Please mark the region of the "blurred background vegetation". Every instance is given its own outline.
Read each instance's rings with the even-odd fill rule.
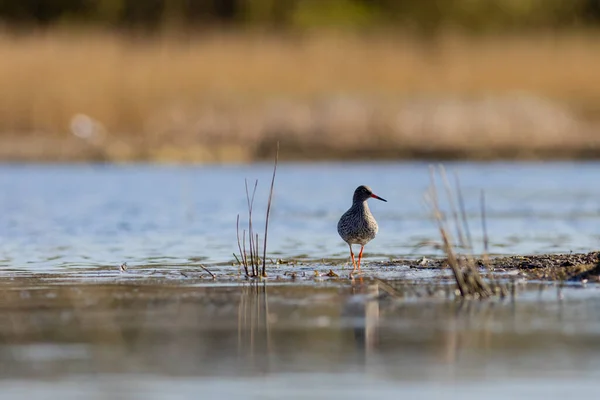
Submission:
[[[388,27],[408,29],[427,34],[438,32],[443,28],[456,27],[472,32],[495,31],[508,28],[528,30],[543,28],[559,28],[596,25],[600,20],[600,0],[361,0],[126,0],[0,0],[0,17],[5,24],[15,26],[30,24],[42,26],[61,24],[90,24],[107,27],[136,28],[153,30],[174,25],[199,30],[217,26],[240,27],[255,26],[280,29],[300,29],[320,27],[340,27],[352,29],[363,29]]]
[[[270,157],[275,141],[281,141],[283,159],[514,158],[600,158],[600,0],[51,0],[0,0],[0,160],[33,161],[126,161],[209,162],[250,161]]]

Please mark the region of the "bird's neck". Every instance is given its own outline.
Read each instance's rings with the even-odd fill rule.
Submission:
[[[360,211],[364,213],[368,213],[370,212],[368,204],[369,203],[365,200],[366,201],[358,201],[353,203],[352,208]]]

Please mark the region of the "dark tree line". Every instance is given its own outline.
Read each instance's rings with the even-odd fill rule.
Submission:
[[[434,31],[448,24],[474,30],[501,29],[508,27],[527,28],[593,25],[600,23],[600,0],[490,0],[482,1],[454,0],[0,0],[0,21],[7,26],[27,24],[42,26],[56,24],[91,24],[113,27],[136,27],[153,29],[168,24],[177,24],[189,28],[212,26],[239,26],[254,25],[284,28],[299,28],[323,25],[343,25],[349,28],[367,26],[397,26],[416,30]]]

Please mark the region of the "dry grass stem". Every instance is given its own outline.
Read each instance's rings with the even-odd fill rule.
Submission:
[[[429,192],[428,202],[439,230],[448,264],[452,271],[461,297],[468,297],[487,298],[497,293],[505,293],[504,289],[496,283],[491,274],[489,279],[492,285],[485,281],[480,274],[473,255],[473,248],[461,189],[456,178],[456,193],[453,193],[448,182],[446,173],[443,166],[439,166],[438,172],[445,186],[452,217],[451,222],[454,223],[457,234],[459,247],[467,252],[463,255],[454,250],[456,246],[450,234],[449,222],[441,209],[437,193],[435,175],[437,170],[433,167],[430,168],[430,180],[431,184]],[[487,254],[487,243],[484,243],[485,250]],[[487,241],[487,230],[485,236],[484,242]],[[486,220],[484,212],[481,219]],[[484,202],[480,202],[481,206],[485,206]],[[456,205],[458,202],[458,210]]]
[[[236,222],[236,232],[238,248],[240,254],[240,258],[235,258],[242,264],[246,278],[267,277],[266,269],[268,233],[269,223],[274,187],[279,155],[279,144],[277,144],[276,152],[270,189],[265,219],[265,228],[263,246],[263,256],[261,261],[259,253],[260,246],[259,237],[259,233],[254,232],[253,219],[253,208],[258,182],[256,179],[251,196],[248,187],[247,179],[245,179],[245,190],[247,202],[248,222],[248,249],[246,246],[246,230],[242,230],[242,241],[240,245],[239,213]],[[259,265],[262,263],[262,271]]]
[[[243,262],[234,254],[234,256],[236,259],[239,265],[242,265],[244,269],[245,275],[247,277],[249,276],[249,272],[247,263],[243,253],[246,252],[242,250],[242,243],[240,242],[239,227],[239,221],[240,217],[238,213],[236,221],[236,233],[237,239],[238,249],[240,253],[240,256],[243,261]],[[245,239],[243,245],[245,250]]]
[[[489,249],[489,238],[487,229],[486,216],[485,194],[482,189],[480,197],[480,210],[482,227],[483,241],[483,250],[482,259],[483,265],[487,272],[488,277],[495,292],[502,297],[504,297],[508,294],[508,290],[506,286],[498,284],[495,279],[492,272],[492,267],[490,266]]]
[[[447,257],[447,261],[452,271],[460,293],[464,297],[469,294],[469,289],[467,285],[452,246],[445,224],[446,224],[445,219],[440,209],[435,181],[435,169],[431,166],[430,171],[431,188],[430,186],[430,197],[431,207],[434,214],[434,218],[438,226],[438,227],[442,241],[444,251]]]
[[[462,193],[462,190],[460,190],[460,183],[459,178],[457,174],[455,174],[455,189],[456,187],[457,198],[460,210],[461,220],[463,226],[466,233],[466,240],[471,250],[473,249],[473,245],[472,238],[468,224],[466,210],[464,200]]]
[[[213,280],[217,279],[216,278],[215,274],[211,272],[208,268],[201,264],[198,265],[198,266],[210,275]]]
[[[272,177],[267,208],[265,220],[265,225],[263,255],[262,276],[265,277],[266,275],[266,255],[268,232],[269,219],[271,207],[274,188],[274,184],[276,175],[277,168],[279,155],[279,143],[277,143],[276,155],[275,160]]]
[[[256,249],[256,243],[255,236],[253,230],[252,214],[255,195],[257,189],[258,181],[256,179],[251,197],[249,193],[247,180],[245,178],[245,187],[247,203],[248,211],[248,233],[249,261],[249,265],[252,272],[252,276],[257,276],[258,263],[257,259],[258,255]]]

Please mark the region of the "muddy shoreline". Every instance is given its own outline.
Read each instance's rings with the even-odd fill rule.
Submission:
[[[346,280],[352,268],[349,262],[344,259],[315,260],[283,259],[271,260],[267,265],[267,279],[245,278],[242,267],[234,263],[202,264],[180,264],[164,265],[132,263],[122,270],[119,265],[108,265],[101,267],[89,267],[59,272],[33,273],[19,269],[5,269],[5,274],[11,275],[11,279],[3,282],[10,286],[17,280],[24,279],[28,284],[45,285],[51,282],[63,284],[65,282],[101,282],[105,284],[115,283],[158,286],[186,286],[193,283],[204,284],[210,283],[238,285],[241,281],[272,283],[289,282],[306,283],[311,281],[336,280]],[[480,257],[475,257],[474,262],[481,272],[485,272],[486,266],[495,277],[517,277],[522,280],[557,282],[563,281],[580,282],[600,282],[600,251],[586,253],[492,256],[487,261]],[[400,258],[383,261],[365,261],[362,270],[362,274],[356,276],[369,280],[374,279],[387,281],[408,282],[415,279],[436,281],[440,278],[453,280],[452,274],[437,274],[443,270],[450,271],[445,257],[430,257],[426,256],[412,259]],[[407,276],[407,269],[423,271],[427,270],[436,271],[434,275],[429,274],[419,277],[420,274]]]
[[[0,137],[0,163],[41,163],[46,164],[61,163],[85,164],[89,163],[116,164],[143,163],[174,164],[244,164],[256,162],[271,162],[274,157],[274,150],[279,140],[281,148],[279,158],[283,162],[414,161],[538,161],[542,160],[565,161],[591,161],[600,160],[600,147],[587,141],[575,141],[566,146],[554,145],[546,147],[524,146],[519,143],[488,147],[485,151],[478,147],[460,146],[444,146],[437,148],[432,148],[425,143],[421,145],[417,144],[398,143],[383,140],[370,147],[359,145],[341,148],[330,144],[303,143],[293,142],[282,136],[256,144],[234,143],[211,145],[202,144],[189,146],[181,145],[143,143],[139,140],[124,139],[108,145],[94,146],[69,137],[24,137]]]
[[[505,256],[490,257],[487,261],[479,257],[475,258],[475,264],[482,268],[488,267],[493,272],[502,272],[518,270],[520,275],[525,278],[547,280],[573,280],[578,281],[587,280],[600,282],[600,251],[585,253],[551,254]],[[430,258],[424,257],[419,259],[397,259],[390,262],[383,262],[382,265],[393,266],[408,266],[412,268],[428,268],[439,269],[447,267],[446,258]]]

